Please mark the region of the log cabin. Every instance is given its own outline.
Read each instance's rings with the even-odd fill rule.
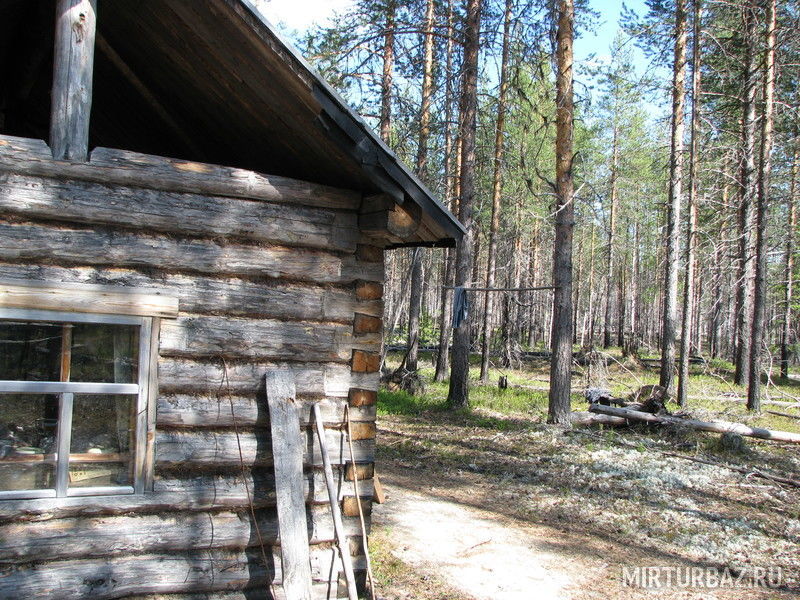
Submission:
[[[272,440],[265,385],[268,370],[288,370],[293,374],[303,446],[302,478],[314,599],[344,595],[318,442],[312,434],[311,405],[319,404],[355,570],[362,575],[365,564],[355,506],[354,475],[362,480],[359,494],[369,514],[374,466],[376,404],[383,307],[384,249],[405,246],[452,246],[464,233],[461,225],[247,0],[0,0],[0,594],[0,598],[106,599],[115,598],[283,598]],[[348,439],[344,412],[350,415],[352,439]]]

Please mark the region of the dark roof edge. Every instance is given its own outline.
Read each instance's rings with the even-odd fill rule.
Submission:
[[[358,133],[356,142],[363,147],[365,142],[374,148],[369,149],[361,148],[365,155],[373,154],[377,157],[379,165],[368,165],[372,167],[379,166],[402,189],[404,193],[422,208],[424,212],[430,215],[445,232],[456,240],[460,239],[466,232],[465,228],[435,196],[415,174],[409,170],[406,166],[372,129],[304,58],[293,44],[289,43],[250,0],[238,0],[257,20],[261,22],[284,48],[308,73],[316,83],[315,95],[327,113],[351,138]],[[379,187],[383,188],[385,184],[378,178],[373,179]],[[385,192],[392,194],[392,189]],[[371,169],[364,169],[369,173]]]

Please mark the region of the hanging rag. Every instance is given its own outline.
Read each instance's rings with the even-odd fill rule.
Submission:
[[[453,311],[452,328],[457,328],[468,318],[469,304],[467,293],[467,289],[463,287],[456,287],[454,290]]]

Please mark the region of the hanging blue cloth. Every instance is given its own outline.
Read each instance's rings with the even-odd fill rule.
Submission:
[[[452,328],[458,328],[464,320],[468,318],[469,312],[469,304],[467,290],[463,287],[456,287],[454,290],[453,311]]]

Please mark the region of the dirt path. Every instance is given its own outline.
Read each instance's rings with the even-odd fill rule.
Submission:
[[[373,507],[373,526],[384,568],[378,597],[382,600],[597,600],[768,600],[798,597],[796,530],[800,532],[795,490],[746,480],[733,471],[665,458],[645,445],[650,438],[631,432],[634,448],[584,435],[565,435],[544,426],[521,426],[517,429],[477,426],[464,418],[433,415],[420,419],[384,416],[380,430],[379,473],[387,494],[387,503]],[[731,567],[746,574],[748,566],[778,564],[787,576],[779,588],[748,587],[670,586],[655,589],[623,583],[623,573],[634,567],[681,570]],[[793,456],[770,458],[778,463],[759,466],[779,471],[785,459],[793,471]],[[764,453],[750,452],[750,461],[766,460]]]
[[[480,600],[530,600],[534,596],[539,600],[551,600],[572,598],[564,589],[574,582],[575,576],[568,573],[563,559],[537,544],[535,532],[511,527],[493,515],[401,487],[396,480],[389,477],[386,482],[389,498],[387,503],[376,507],[373,518],[377,524],[390,527],[394,538],[404,542],[394,552],[395,556],[421,573],[434,573],[459,590]]]

